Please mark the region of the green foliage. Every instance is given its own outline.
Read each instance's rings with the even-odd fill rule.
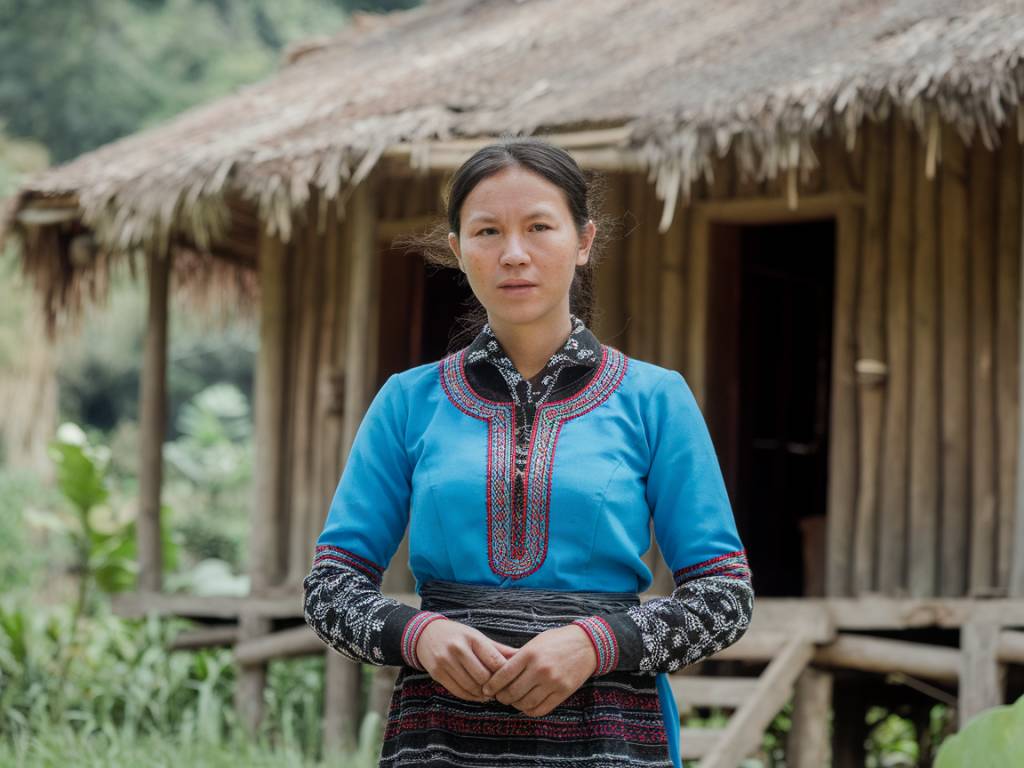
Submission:
[[[968,722],[961,731],[944,742],[938,753],[934,768],[1002,768],[1006,766],[1019,765],[1024,753],[1024,695],[1014,705],[995,708],[981,713]]]
[[[197,766],[272,765],[313,766],[320,749],[324,664],[323,657],[271,663],[268,678],[265,727],[254,739],[247,736],[238,721],[233,704],[235,669],[230,650],[169,651],[174,636],[187,626],[183,621],[123,620],[104,612],[85,620],[76,650],[78,658],[65,677],[61,675],[59,659],[72,619],[66,607],[51,612],[0,604],[0,766],[11,765],[193,765]],[[358,752],[323,760],[323,765],[364,768],[375,765],[381,737],[380,719],[374,714],[363,722]]]
[[[54,530],[49,524],[51,517],[50,510],[62,508],[63,502],[59,494],[36,477],[26,472],[0,469],[0,594],[5,595],[34,588],[39,581],[47,576],[53,562],[67,557],[68,545],[60,529]]]

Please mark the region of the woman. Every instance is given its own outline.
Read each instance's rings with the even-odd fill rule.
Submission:
[[[512,139],[483,148],[466,161],[452,179],[448,201],[449,247],[488,319],[471,344],[444,359],[391,376],[375,397],[358,431],[305,582],[305,618],[323,640],[350,659],[401,666],[385,731],[380,766],[679,766],[679,719],[666,674],[711,655],[739,639],[751,619],[753,596],[749,571],[707,428],[680,374],[627,356],[599,342],[584,324],[590,310],[579,300],[587,287],[596,227],[589,214],[586,179],[568,153],[536,139]],[[378,584],[408,525],[410,564],[421,600],[421,611],[382,596]],[[657,541],[676,578],[673,595],[638,603],[652,576],[644,561],[652,518]]]

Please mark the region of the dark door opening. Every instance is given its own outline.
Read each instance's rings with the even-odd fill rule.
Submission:
[[[440,359],[448,353],[452,336],[457,330],[457,320],[467,309],[471,292],[459,270],[440,268],[426,264],[420,253],[397,248],[384,251],[382,259],[380,295],[378,376],[377,389],[393,373],[424,363]]]
[[[789,224],[753,225],[713,225],[711,231],[711,297],[708,417],[759,596],[816,596],[824,594],[824,527],[826,507],[835,231],[833,219]]]

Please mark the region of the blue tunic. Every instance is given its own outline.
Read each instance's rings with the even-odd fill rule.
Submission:
[[[486,398],[474,390],[466,371],[467,350],[391,376],[376,395],[358,431],[317,547],[317,562],[357,569],[377,585],[408,527],[409,563],[418,590],[432,580],[515,589],[639,593],[651,586],[652,574],[642,558],[649,548],[651,526],[677,585],[672,596],[579,622],[591,637],[599,658],[597,675],[630,668],[655,674],[673,762],[678,765],[678,714],[665,673],[706,657],[737,640],[749,625],[753,597],[749,572],[711,440],[694,397],[680,373],[628,357],[612,347],[601,346],[594,374],[577,393],[536,406],[521,489],[515,493],[516,404]],[[416,667],[415,642],[429,616],[395,604],[346,640],[311,621],[322,637],[354,657],[377,663],[395,663],[396,642],[403,662]]]

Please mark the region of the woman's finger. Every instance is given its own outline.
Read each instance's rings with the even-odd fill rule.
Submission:
[[[505,688],[510,682],[518,677],[526,666],[528,660],[525,654],[516,654],[501,667],[483,687],[483,693],[486,695],[494,695],[499,691]]]
[[[475,665],[467,668],[477,681],[481,684],[485,683],[491,676],[495,672],[503,666],[506,660],[505,656],[500,652],[495,643],[481,633],[470,635],[469,639],[470,647],[479,668]],[[479,677],[482,672],[483,677]]]
[[[559,692],[552,692],[536,706],[531,709],[523,710],[525,714],[534,717],[540,717],[548,714],[561,704],[565,700]]]
[[[446,673],[441,673],[434,679],[445,687],[451,693],[461,699],[480,702],[486,701],[487,697],[480,695],[474,693],[458,683],[457,679]]]
[[[460,658],[454,656],[446,665],[446,670],[450,677],[462,688],[483,699],[487,698],[483,693],[481,689],[481,685],[475,681],[471,675],[462,665]]]

